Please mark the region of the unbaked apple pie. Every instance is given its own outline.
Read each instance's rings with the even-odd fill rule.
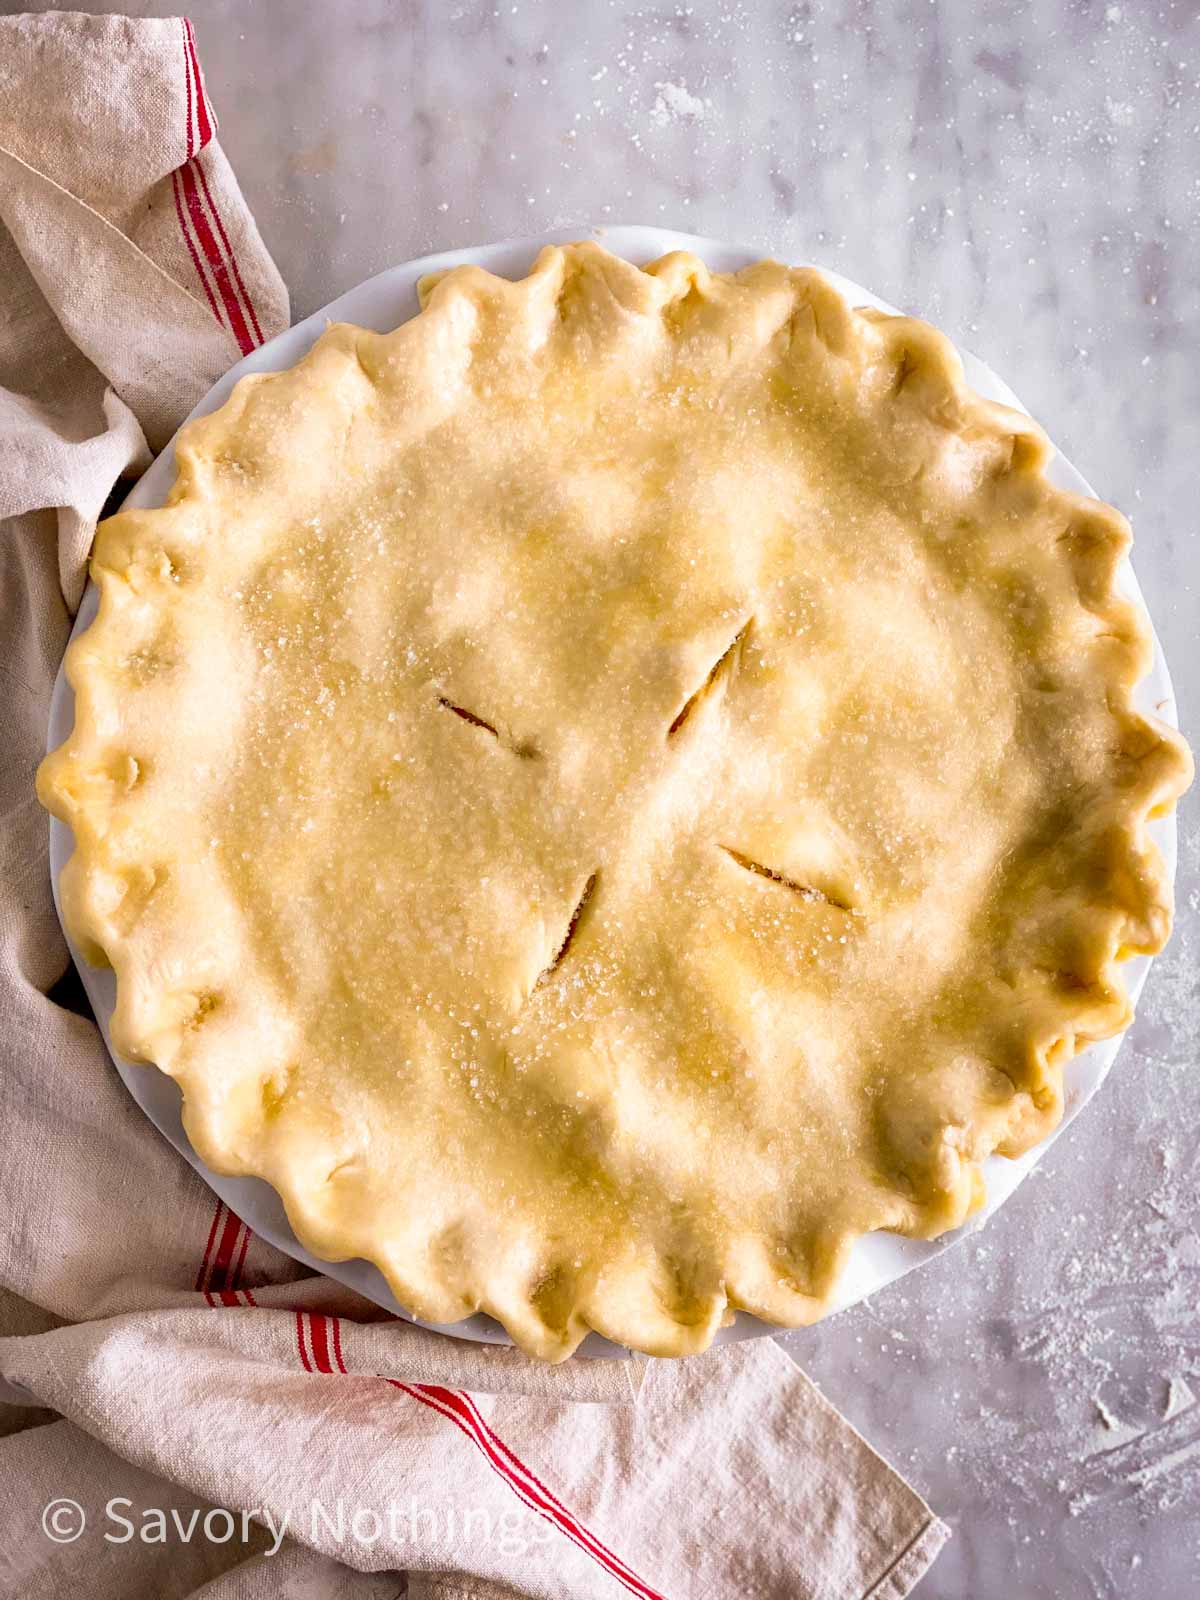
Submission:
[[[335,324],[291,371],[242,379],[223,408],[185,428],[166,506],[120,513],[99,527],[92,566],[101,612],[69,652],[76,729],[39,775],[43,802],[74,829],[76,851],[62,881],[66,918],[90,960],[116,968],[115,1046],[179,1080],[191,1142],[211,1168],[269,1179],[310,1251],[377,1262],[402,1305],[437,1323],[489,1311],[527,1352],[558,1360],[591,1329],[656,1355],[700,1351],[736,1307],[789,1327],[821,1316],[853,1239],[870,1229],[927,1237],[958,1225],[981,1200],[980,1160],[1023,1151],[1056,1125],[1065,1063],[1130,1020],[1117,963],[1167,937],[1170,893],[1145,823],[1180,794],[1190,770],[1183,742],[1130,704],[1150,651],[1147,624],[1113,586],[1129,530],[1115,510],[1051,486],[1039,428],[970,392],[948,341],[922,322],[851,308],[819,273],[766,262],[727,277],[678,252],[643,269],[584,243],[545,250],[522,282],[463,266],[426,285],[422,314],[387,335]]]

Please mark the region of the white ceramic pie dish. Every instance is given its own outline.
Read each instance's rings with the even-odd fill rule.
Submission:
[[[130,1093],[160,1131],[200,1173],[211,1188],[258,1234],[291,1256],[340,1281],[399,1316],[413,1321],[394,1299],[378,1269],[364,1261],[327,1262],[313,1256],[295,1238],[276,1192],[261,1180],[214,1175],[195,1155],[182,1128],[178,1085],[157,1070],[125,1061],[113,1052],[108,1028],[116,997],[113,972],[89,967],[68,934],[68,943],[118,1072]],[[588,231],[577,228],[430,256],[394,267],[352,290],[239,362],[196,407],[193,416],[217,410],[243,374],[290,368],[306,353],[330,320],[351,321],[385,332],[417,312],[416,284],[423,275],[471,261],[508,276],[523,276],[544,244],[567,242]],[[878,1232],[858,1239],[834,1300],[837,1309],[855,1303],[936,1255],[988,1220],[1096,1091],[1118,1054],[1120,1038],[1090,1047],[1066,1069],[1064,1117],[1056,1133],[1015,1162],[994,1156],[985,1163],[988,1201],[966,1226],[931,1243]],[[592,231],[611,250],[639,264],[679,248],[692,250],[716,270],[735,270],[758,259],[763,252],[656,228],[616,227]],[[1155,635],[1153,666],[1135,695],[1139,707],[1177,725],[1174,695],[1159,641]],[[142,508],[161,505],[174,477],[173,441],[133,489],[125,504]],[[73,695],[60,669],[51,705],[48,748],[59,745],[74,725]],[[985,396],[1024,410],[1011,390],[984,364],[962,351],[968,382]],[[506,1332],[490,1318],[479,1314],[439,1331],[486,1342],[511,1343]],[[52,820],[50,858],[57,906],[59,875],[74,845],[68,826]],[[1173,882],[1177,847],[1173,814],[1150,825]],[[733,1324],[716,1335],[718,1344],[779,1331],[741,1312]],[[1094,491],[1071,465],[1058,457],[1049,474],[1060,485],[1092,496]],[[896,310],[863,287],[828,271],[827,275],[856,303]],[[1136,1000],[1150,967],[1149,957],[1127,961],[1122,970],[1131,998]],[[580,1348],[580,1355],[612,1355],[626,1352],[593,1333]],[[89,584],[73,631],[80,632],[95,616],[97,593]],[[1122,589],[1140,604],[1143,598],[1128,562],[1121,573]]]

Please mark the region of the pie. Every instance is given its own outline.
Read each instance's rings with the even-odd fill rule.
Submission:
[[[928,1238],[958,1225],[982,1200],[982,1158],[1024,1151],[1056,1126],[1071,1055],[1130,1022],[1118,964],[1167,938],[1170,888],[1145,825],[1186,787],[1191,763],[1181,739],[1130,702],[1151,653],[1147,623],[1114,586],[1130,531],[1118,512],[1047,481],[1048,443],[1035,424],[968,391],[953,347],[925,323],[850,307],[819,272],[764,262],[728,277],[679,252],[641,270],[589,243],[546,249],[519,283],[463,266],[423,286],[422,314],[387,335],[334,324],[291,371],[243,378],[223,408],[184,429],[166,506],[119,513],[99,527],[92,565],[101,611],[68,653],[77,724],[39,774],[42,801],[73,828],[77,849],[61,881],[66,919],[89,959],[116,969],[115,1047],[179,1080],[190,1140],[211,1169],[268,1179],[302,1242],[321,1257],[377,1262],[402,1306],[439,1324],[485,1310],[537,1357],[564,1358],[590,1329],[657,1356],[700,1351],[737,1307],[789,1327],[822,1315],[854,1238],[872,1229]]]

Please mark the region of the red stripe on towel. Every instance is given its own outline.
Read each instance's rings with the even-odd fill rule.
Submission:
[[[223,1204],[218,1198],[216,1205],[202,1261],[198,1271],[194,1287],[197,1292],[203,1291],[206,1287],[209,1264],[209,1260],[221,1215]]]
[[[253,1236],[252,1231],[248,1225],[242,1222],[243,1230],[239,1252],[231,1273],[230,1280],[231,1286],[236,1289],[240,1287],[242,1273],[250,1240]]]
[[[180,180],[181,169],[176,169],[171,174],[177,215],[181,232],[197,274],[200,279],[214,316],[219,324],[222,320],[217,302],[213,294],[198,253],[189,232],[181,197]]]
[[[196,1291],[204,1293],[210,1307],[216,1307],[218,1295],[223,1305],[239,1305],[239,1280],[249,1241],[252,1235],[248,1226],[218,1198],[203,1257],[195,1283]],[[247,1303],[254,1304],[246,1290]]]
[[[297,1310],[295,1314],[296,1324],[296,1343],[302,1365],[307,1372],[312,1372],[313,1368],[306,1352],[304,1324],[305,1312]]]
[[[247,355],[255,346],[255,340],[248,327],[228,269],[204,211],[193,164],[189,162],[178,170],[186,214],[204,259],[210,271],[231,329],[242,353]]]
[[[230,1287],[230,1266],[243,1224],[240,1219],[226,1207],[226,1217],[212,1261],[207,1287],[210,1291],[218,1292]]]
[[[481,1452],[490,1467],[528,1507],[548,1521],[640,1600],[665,1600],[661,1593],[646,1583],[568,1511],[486,1423],[468,1395],[436,1385],[410,1385],[388,1377],[387,1383],[450,1420]],[[348,1374],[341,1351],[339,1319],[321,1313],[297,1313],[297,1337],[302,1363],[311,1371],[305,1352],[302,1320],[307,1314],[314,1359],[320,1372]],[[331,1365],[330,1348],[338,1365]]]
[[[314,1364],[318,1372],[330,1374],[335,1370],[332,1364],[326,1316],[319,1313],[308,1313],[308,1324]]]
[[[193,78],[189,56],[188,25],[186,19],[182,20],[187,117],[186,126],[186,158],[190,160],[195,152]]]
[[[215,118],[206,94],[191,19],[183,19],[188,87],[189,127],[188,156],[198,155],[211,142],[215,129]],[[204,163],[196,162],[196,169],[207,207],[220,238],[225,257],[232,272],[243,309],[253,329],[255,344],[262,344],[264,337],[252,299],[241,275],[236,253],[232,246],[219,209],[209,187]],[[194,140],[191,131],[194,104],[197,135]]]
[[[195,150],[189,150],[189,156],[204,148],[212,139],[215,129],[215,118],[206,94],[196,46],[193,27],[189,18],[183,18],[185,49],[189,58],[191,69],[191,78],[195,88],[196,114],[199,136]],[[191,84],[189,84],[189,99],[191,92]]]
[[[214,286],[224,312],[224,318],[244,355],[261,342],[261,329],[256,340],[249,327],[230,270],[208,220],[196,179],[197,162],[192,159],[211,139],[212,127],[189,24],[184,20],[182,28],[187,117],[186,142],[187,161],[172,174],[177,213],[184,239],[217,320],[223,320],[214,295]],[[247,296],[247,307],[257,329],[258,325]],[[216,210],[210,194],[207,200],[215,218]],[[217,219],[228,250],[228,237]],[[237,277],[242,295],[246,294],[238,272]],[[208,180],[201,174],[206,192]]]
[[[664,1600],[663,1596],[635,1574],[548,1492],[540,1494],[530,1487],[533,1476],[520,1463],[525,1479],[508,1464],[491,1444],[495,1436],[490,1429],[484,1431],[476,1427],[466,1409],[459,1404],[465,1397],[458,1392],[431,1385],[408,1385],[389,1378],[391,1384],[452,1421],[480,1450],[491,1468],[503,1479],[522,1502],[553,1525],[629,1591],[645,1600]],[[515,1463],[518,1459],[505,1447],[505,1453]]]
[[[445,1391],[449,1395],[454,1395],[474,1417],[477,1424],[508,1460],[514,1469],[525,1476],[529,1484],[565,1515],[570,1515],[553,1494],[524,1462],[520,1460],[504,1441],[490,1426],[479,1412],[472,1397],[467,1391]],[[607,1556],[619,1565],[624,1566],[618,1557],[589,1532],[587,1537]],[[637,1578],[630,1569],[624,1568],[630,1578]]]
[[[218,209],[209,188],[203,162],[197,160],[196,167],[207,204],[219,233],[245,309],[253,326],[255,346],[263,343],[263,335],[252,301],[241,276],[236,255],[231,245]]]

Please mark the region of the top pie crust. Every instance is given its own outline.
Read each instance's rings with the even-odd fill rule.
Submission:
[[[641,269],[582,243],[544,251],[520,283],[462,266],[426,288],[423,313],[387,335],[335,324],[291,371],[241,379],[226,405],[180,434],[177,480],[163,509],[122,512],[99,527],[93,561],[101,611],[68,655],[76,729],[40,770],[41,798],[76,834],[62,886],[67,921],[90,959],[116,968],[115,1046],[179,1079],[190,1140],[212,1169],[269,1179],[303,1243],[325,1259],[369,1258],[416,1315],[444,1323],[483,1309],[536,1356],[563,1358],[590,1329],[656,1355],[699,1351],[736,1306],[786,1326],[820,1317],[854,1237],[874,1228],[927,1237],[957,1225],[982,1199],[981,1158],[1024,1151],[1058,1122],[1064,1063],[1131,1020],[1116,963],[1164,943],[1170,892],[1144,824],[1183,791],[1191,765],[1178,735],[1130,706],[1149,653],[1147,624],[1113,586],[1129,530],[1118,512],[1050,485],[1047,440],[1033,423],[968,391],[951,344],[924,323],[851,308],[819,273],[765,262],[728,277],[679,252]]]

